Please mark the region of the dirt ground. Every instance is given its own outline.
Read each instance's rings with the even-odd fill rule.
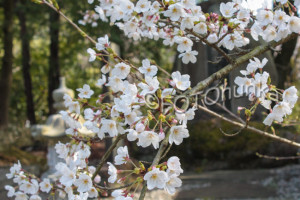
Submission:
[[[245,199],[250,200],[266,200],[289,199],[291,200],[300,198],[300,165],[293,165],[285,167],[273,169],[241,170],[233,170],[231,171],[227,170],[199,173],[199,174],[188,172],[181,177],[183,181],[183,185],[174,196],[170,196],[165,192],[161,190],[155,190],[148,193],[146,197],[147,200],[167,200],[171,199],[180,200],[206,200],[215,199],[240,200]],[[0,167],[0,200],[10,199],[6,197],[6,192],[4,189],[4,185],[12,183],[8,181],[5,176],[9,169],[8,167]],[[30,170],[35,170],[33,166]]]

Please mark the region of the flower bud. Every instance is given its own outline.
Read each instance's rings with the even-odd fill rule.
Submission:
[[[98,175],[97,174],[95,178],[94,179],[95,184],[96,183],[100,183],[101,179],[102,178]]]
[[[145,129],[145,125],[143,123],[139,122],[140,123],[137,123],[135,128],[137,132],[143,132]]]

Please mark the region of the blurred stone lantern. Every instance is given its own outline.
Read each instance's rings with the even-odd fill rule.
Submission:
[[[63,161],[57,155],[54,147],[58,140],[65,140],[65,131],[67,127],[62,117],[58,112],[62,110],[67,110],[64,104],[64,100],[63,98],[66,93],[73,98],[74,96],[74,91],[66,87],[65,77],[60,77],[60,83],[59,88],[53,91],[52,96],[54,100],[54,107],[57,113],[50,115],[47,119],[45,124],[41,125],[41,124],[31,126],[31,135],[37,139],[46,140],[48,145],[47,159],[48,167],[48,171],[43,174],[43,177],[47,177],[55,172],[55,166],[58,162]],[[54,177],[49,176],[53,179]]]

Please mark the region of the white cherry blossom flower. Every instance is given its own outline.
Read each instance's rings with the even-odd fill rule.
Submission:
[[[295,86],[291,86],[290,88],[286,89],[283,93],[283,101],[289,103],[291,107],[292,109],[296,103],[298,99],[298,97],[297,92],[298,92]]]
[[[96,188],[95,187],[91,187],[89,191],[88,192],[88,197],[91,198],[97,198],[98,196],[98,192]]]
[[[197,32],[196,33],[204,35],[207,34],[207,26],[205,22],[201,22],[197,24],[193,27],[193,31]]]
[[[279,116],[283,116],[290,115],[292,112],[292,110],[290,106],[287,102],[282,102],[278,103],[278,104],[274,106],[273,111],[272,113]]]
[[[187,125],[187,121],[189,120],[193,120],[195,115],[195,110],[198,110],[194,107],[189,109],[185,112],[175,112],[176,117],[179,121],[179,123],[183,125],[185,128]]]
[[[117,126],[116,121],[112,120],[102,119],[101,124],[102,125],[100,129],[100,133],[102,134],[107,133],[112,137],[117,136],[118,134]],[[99,138],[101,138],[100,136]]]
[[[171,76],[172,76],[173,81],[178,89],[184,91],[189,88],[191,83],[190,82],[190,76],[186,74],[185,75],[181,75],[179,71],[175,71],[177,72],[173,72]]]
[[[75,180],[76,180],[76,176],[74,172],[67,167],[66,166],[62,168],[60,172],[62,173],[62,175],[60,179],[59,179],[61,184],[65,186],[72,186]]]
[[[45,178],[39,185],[40,185],[40,190],[43,192],[49,193],[52,188],[52,186],[49,179]]]
[[[300,31],[300,18],[295,16],[294,16],[290,17],[290,18],[288,22],[288,26],[290,31],[295,33],[299,33]]]
[[[220,11],[224,17],[229,18],[233,16],[233,14],[238,10],[233,6],[236,5],[232,2],[227,2],[229,3],[221,3],[220,6]]]
[[[19,173],[21,171],[22,167],[20,163],[20,161],[18,161],[18,163],[13,165],[10,169],[10,173],[8,173],[7,172],[6,177],[9,179],[13,178],[15,174]]]
[[[281,26],[286,23],[289,19],[289,17],[284,11],[280,10],[276,10],[274,16],[273,24],[277,26]]]
[[[253,86],[255,87],[250,87],[249,92],[253,94],[257,97],[264,97],[269,90],[268,84],[267,84],[269,76],[269,73],[265,72],[262,73],[264,74],[257,73],[256,72],[255,77],[253,81]]]
[[[73,111],[77,113],[78,114],[80,114],[80,106],[79,102],[75,101],[71,103],[71,105],[70,103],[68,107],[70,112],[74,112]]]
[[[192,40],[186,37],[182,37],[176,36],[175,38],[175,42],[178,44],[177,49],[180,52],[191,51],[192,49],[193,44]]]
[[[111,73],[111,76],[115,76],[120,78],[121,79],[125,79],[128,75],[130,72],[130,66],[122,62],[120,63],[119,63],[116,65],[115,66],[113,69]]]
[[[107,35],[106,35],[103,37],[98,38],[96,45],[97,50],[101,51],[107,48],[110,44],[109,39]]]
[[[151,7],[151,2],[147,0],[139,0],[136,5],[135,10],[136,12],[141,13],[148,11]]]
[[[111,69],[110,65],[106,64],[108,65],[104,65],[101,69],[101,72],[104,74],[106,74],[110,72],[111,70]]]
[[[277,36],[277,32],[275,28],[276,27],[274,27],[271,25],[269,25],[264,31],[262,36],[265,41],[268,42],[273,41]]]
[[[59,141],[55,146],[56,153],[57,153],[59,158],[66,159],[68,155],[69,151],[70,150],[66,147],[67,146]]]
[[[117,155],[115,157],[115,165],[119,165],[126,164],[129,158],[128,150],[127,146],[123,146],[125,147],[119,147],[117,150]]]
[[[150,146],[152,144],[155,149],[157,149],[159,146],[159,137],[157,133],[153,131],[145,131],[141,133],[138,136],[139,141],[138,141],[137,145],[139,146],[146,147]]]
[[[135,7],[133,3],[131,1],[127,0],[125,1],[121,1],[120,4],[121,11],[122,9],[124,12],[125,13],[129,15],[134,11],[134,7]]]
[[[88,192],[92,187],[93,186],[91,178],[87,175],[82,173],[80,174],[79,174],[78,178],[74,183],[74,184],[77,188],[77,191],[80,192]]]
[[[113,164],[109,162],[106,163],[109,165],[108,168],[108,174],[111,176],[108,178],[108,182],[110,183],[114,183],[116,181],[117,177],[117,170]]]
[[[96,53],[92,48],[88,48],[87,51],[88,54],[90,55],[89,62],[91,62],[95,61],[96,57]]]
[[[273,22],[273,12],[271,11],[261,9],[261,10],[258,11],[257,18],[258,22],[263,26],[265,26]]]
[[[139,68],[139,71],[146,76],[152,77],[156,75],[158,70],[156,66],[155,65],[151,65],[150,61],[148,59],[144,59],[142,62],[142,67]]]
[[[267,58],[264,58],[261,62],[258,58],[254,57],[252,61],[252,59],[249,60],[249,64],[247,66],[246,71],[244,70],[239,71],[242,72],[240,73],[246,76],[247,75],[249,75],[256,72],[256,70],[261,69],[267,64],[268,60]]]
[[[15,191],[14,187],[13,187],[9,185],[5,185],[5,190],[8,190],[7,197],[13,197],[15,195]]]
[[[147,94],[152,94],[156,92],[156,91],[159,87],[159,80],[158,82],[157,77],[152,77],[154,78],[147,76],[145,78],[145,82],[147,83],[142,83],[142,82],[137,85],[142,89],[142,90],[140,94],[141,95],[143,96]]]
[[[188,64],[189,62],[194,63],[196,63],[197,59],[196,57],[198,54],[198,52],[196,51],[187,51],[185,52],[180,54],[179,57],[180,58],[182,58],[182,62],[185,64]]]
[[[164,15],[167,17],[171,17],[169,18],[173,21],[177,21],[181,18],[179,17],[185,17],[185,12],[181,4],[180,3],[176,3],[174,4],[173,4],[169,6],[167,11],[164,12]]]
[[[101,79],[98,79],[97,84],[96,82],[96,86],[100,87],[105,84],[107,80],[106,81],[106,76],[104,75],[103,74]]]
[[[196,7],[196,1],[194,0],[181,0],[181,2],[184,7],[185,8],[190,9],[194,9],[192,8]]]
[[[209,34],[208,38],[207,36],[207,40],[209,43],[213,43],[212,44],[217,42],[219,38],[218,38],[217,34],[213,33],[211,34]]]
[[[90,86],[86,84],[85,85],[84,83],[83,88],[78,88],[77,91],[80,92],[78,95],[80,98],[84,98],[89,99],[94,93],[94,91],[90,89]]]
[[[169,176],[169,180],[170,181],[166,182],[165,189],[169,194],[173,195],[176,191],[175,187],[176,188],[178,188],[182,186],[182,182],[180,178],[175,174],[171,174],[173,175]]]
[[[25,181],[21,184],[19,189],[25,193],[30,194],[36,194],[39,189],[39,186],[37,181],[33,179],[32,178],[31,182],[27,181]]]
[[[194,25],[194,22],[199,21],[199,18],[195,16],[188,16],[184,18],[183,19],[181,23],[180,29],[182,30],[189,29],[193,29]]]
[[[180,159],[177,156],[173,156],[169,158],[167,162],[168,169],[167,171],[169,175],[170,175],[174,174],[178,176],[182,173],[183,173],[183,171],[181,167]]]
[[[16,192],[15,195],[15,197],[16,195],[15,200],[28,200],[28,196],[24,193],[19,191],[20,192]]]
[[[127,137],[128,141],[136,141],[134,140],[138,139],[138,134],[136,130],[132,129],[128,129],[124,132],[128,132]]]
[[[42,200],[42,198],[38,195],[34,195],[30,196],[29,200]]]
[[[146,173],[144,177],[144,179],[147,183],[147,187],[150,191],[151,190],[155,188],[163,189],[168,181],[169,181],[169,178],[167,173],[163,171],[161,171],[157,168],[155,168],[151,170],[152,171]]]
[[[169,137],[169,142],[170,144],[175,143],[177,145],[181,144],[184,138],[188,138],[189,137],[189,133],[187,129],[182,126],[172,126],[170,130],[171,132],[170,136]]]

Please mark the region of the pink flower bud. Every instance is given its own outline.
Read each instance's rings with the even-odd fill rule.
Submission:
[[[145,129],[145,125],[141,123],[138,123],[135,128],[137,132],[143,132]]]
[[[244,109],[243,107],[238,107],[237,110],[240,111]]]
[[[173,118],[171,123],[176,124],[178,123],[178,119],[177,121],[174,117],[174,120]]]
[[[96,183],[100,183],[101,179],[102,178],[98,175],[97,174],[95,178],[94,179],[95,184]]]

